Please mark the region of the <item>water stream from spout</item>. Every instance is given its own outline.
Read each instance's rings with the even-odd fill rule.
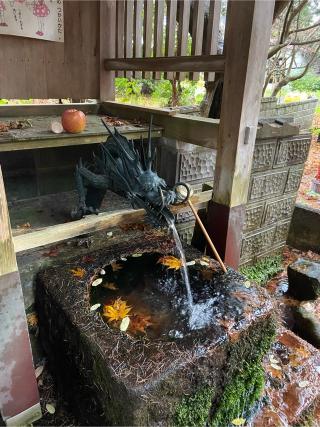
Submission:
[[[172,231],[172,232],[180,258],[182,261],[182,266],[181,271],[183,279],[185,284],[187,296],[188,303],[190,312],[192,312],[193,306],[193,299],[191,289],[190,282],[186,260],[185,255],[179,235],[175,226],[174,222],[172,222],[169,226],[169,227]]]

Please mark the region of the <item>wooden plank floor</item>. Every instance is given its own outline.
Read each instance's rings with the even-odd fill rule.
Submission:
[[[93,114],[87,114],[87,125],[85,130],[80,134],[71,134],[67,133],[57,134],[52,133],[50,129],[50,125],[52,121],[60,121],[60,115],[41,116],[1,117],[1,122],[21,120],[29,120],[33,126],[23,129],[11,130],[7,132],[0,133],[0,152],[54,147],[69,146],[88,144],[95,144],[105,142],[108,135],[106,130],[101,121],[102,116]],[[148,128],[147,124],[139,125],[130,124],[117,127],[118,131],[129,139],[140,139],[140,137],[146,138],[148,133]],[[162,134],[162,128],[158,126],[153,126],[152,137],[160,137]]]

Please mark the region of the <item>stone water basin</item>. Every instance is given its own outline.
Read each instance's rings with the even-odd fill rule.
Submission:
[[[37,285],[37,302],[41,338],[54,374],[72,408],[76,411],[83,425],[204,425],[210,418],[212,425],[230,421],[241,415],[250,416],[241,399],[249,402],[248,396],[239,396],[239,402],[231,408],[224,402],[234,381],[239,381],[239,373],[247,372],[247,367],[258,363],[269,346],[274,331],[271,302],[265,292],[246,281],[244,277],[230,269],[225,275],[215,261],[206,259],[199,252],[187,246],[186,259],[193,264],[189,266],[194,307],[191,316],[180,271],[169,270],[158,261],[163,255],[175,255],[174,244],[168,234],[157,232],[140,232],[135,240],[120,242],[111,247],[87,254],[85,258],[76,258],[69,263],[42,271],[39,275]],[[136,315],[148,320],[141,328],[129,328],[121,333],[119,321],[109,321],[103,314],[103,307],[114,303],[119,298],[131,307],[128,317],[133,325]],[[71,270],[83,269],[81,277],[75,277]],[[97,278],[102,278],[98,286],[91,286]],[[255,382],[250,388],[249,393],[257,389]],[[91,308],[101,303],[95,311]]]

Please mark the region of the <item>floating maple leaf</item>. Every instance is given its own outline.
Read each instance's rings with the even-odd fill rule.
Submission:
[[[112,263],[111,265],[113,272],[116,272],[122,269],[123,267],[122,265],[116,262]]]
[[[128,306],[126,301],[124,301],[120,298],[117,298],[112,305],[105,305],[103,309],[103,315],[108,318],[108,322],[111,322],[121,320],[125,318],[128,314],[131,311],[132,307]]]
[[[106,282],[108,283],[103,284],[103,287],[110,290],[116,290],[114,291],[118,290],[118,288],[115,283],[111,282]]]
[[[203,280],[208,280],[208,281],[212,280],[214,272],[214,271],[208,268],[206,269],[201,270],[201,275]]]
[[[74,269],[72,269],[70,270],[71,274],[75,277],[80,279],[83,278],[86,272],[83,268],[79,267],[78,267]]]
[[[145,333],[148,326],[152,325],[152,322],[150,321],[151,317],[138,314],[136,314],[131,317],[130,327],[129,328],[131,332],[136,333],[138,332]]]
[[[28,326],[32,328],[32,327],[36,327],[38,324],[38,318],[36,313],[34,312],[27,314],[27,320]]]
[[[160,258],[157,262],[165,266],[169,269],[179,270],[182,266],[182,262],[181,259],[179,259],[173,256],[171,256],[167,255],[169,256],[164,256]]]

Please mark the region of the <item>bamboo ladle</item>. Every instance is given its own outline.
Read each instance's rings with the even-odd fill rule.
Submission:
[[[193,192],[191,188],[190,189],[189,197],[187,201],[187,202],[191,209],[195,217],[195,218],[199,225],[207,241],[207,242],[212,250],[222,269],[224,273],[227,273],[227,270],[213,243],[204,226],[201,220],[192,203],[190,198]]]

